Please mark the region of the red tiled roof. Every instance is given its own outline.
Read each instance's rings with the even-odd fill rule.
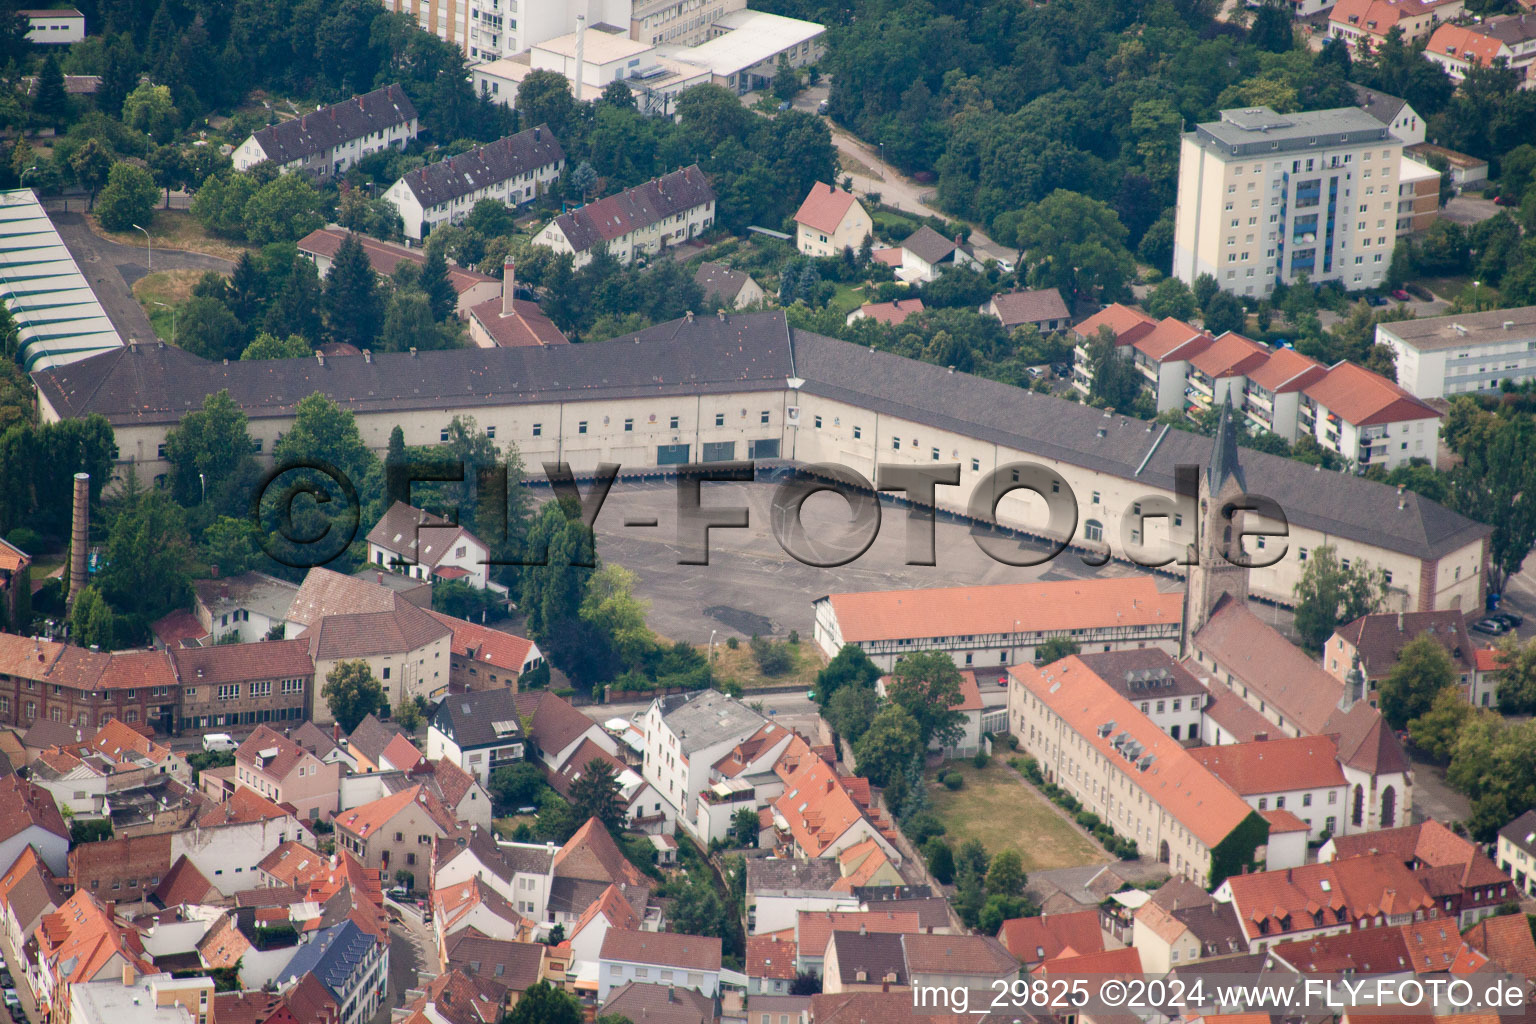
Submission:
[[[1425,46],[1426,53],[1435,53],[1462,63],[1475,63],[1489,68],[1497,58],[1504,54],[1504,43],[1499,39],[1479,32],[1473,27],[1448,24],[1439,25]]]
[[[1191,358],[1191,365],[1213,379],[1248,375],[1249,372],[1265,364],[1269,357],[1269,351],[1265,346],[1233,332],[1229,331],[1217,337],[1207,349]]]
[[[767,935],[751,936],[747,939],[745,972],[749,978],[792,980],[796,977],[796,960],[797,944],[792,940],[781,940]]]
[[[721,939],[711,936],[700,936],[666,932],[651,932],[617,929],[609,929],[605,934],[599,958],[606,960],[658,965],[695,971],[718,971],[721,966]]]
[[[295,743],[265,724],[260,724],[236,750],[236,761],[279,781],[285,780],[309,754]]]
[[[1254,812],[1184,748],[1138,712],[1135,706],[1073,655],[1042,669],[1024,665],[1010,666],[1009,674],[1052,711],[1125,778],[1209,848],[1215,847]],[[1112,743],[1122,733],[1142,747],[1139,762],[1129,762]],[[1114,722],[1114,731],[1102,736],[1102,725]],[[1151,757],[1144,771],[1136,766]]]
[[[1406,5],[1385,0],[1339,0],[1330,13],[1329,21],[1384,37],[1403,15],[1419,13],[1417,4],[1411,3]]]
[[[814,184],[794,216],[794,220],[816,230],[830,234],[834,233],[856,201],[852,194],[834,186],[819,181]]]
[[[1055,958],[1069,948],[1080,954],[1096,953],[1104,950],[1104,935],[1098,910],[1004,920],[997,937],[1009,952],[1024,963],[1035,963]]]
[[[646,885],[645,877],[624,855],[605,826],[595,817],[585,822],[557,852],[553,860],[551,870],[555,876],[639,886]]]
[[[503,297],[497,296],[471,308],[470,315],[501,348],[568,345],[570,341],[534,301],[514,299],[512,313],[503,315]]]
[[[1183,600],[1179,593],[1160,594],[1152,576],[1137,576],[1113,579],[1076,580],[833,594],[827,598],[836,614],[844,643],[939,636],[1023,632],[1045,632],[1145,625],[1171,625],[1181,621]]]
[[[784,792],[774,804],[776,812],[784,818],[795,842],[805,857],[819,858],[840,838],[856,825],[866,821],[877,831],[884,831],[887,826],[856,800],[831,767],[817,757],[806,761],[800,771],[786,781]]]
[[[423,757],[419,749],[402,734],[396,734],[386,746],[381,755],[397,770],[409,771],[422,761]]]
[[[1269,809],[1258,812],[1269,824],[1271,835],[1300,832],[1310,832],[1310,826],[1302,819],[1287,809]]]
[[[1337,746],[1327,735],[1294,738],[1290,737],[1217,746],[1190,748],[1190,755],[1241,796],[1254,796],[1275,792],[1344,785],[1344,777],[1337,759]]]
[[[903,934],[921,931],[920,916],[914,911],[815,911],[799,910],[797,916],[795,934],[799,949],[810,955],[819,956],[825,951],[833,931],[858,931]]]
[[[235,823],[247,823],[269,820],[291,814],[291,812],[255,791],[247,788],[238,788],[226,801],[208,808],[198,817],[198,825],[205,827]]]
[[[1329,412],[1356,426],[1365,426],[1424,419],[1440,419],[1440,413],[1386,378],[1349,362],[1341,362],[1329,368],[1323,377],[1305,388],[1304,394]]]
[[[31,563],[31,557],[25,552],[4,540],[0,538],[0,571],[17,572],[24,562]]]
[[[1322,376],[1326,371],[1323,365],[1291,348],[1280,348],[1271,351],[1267,360],[1261,365],[1254,367],[1247,375],[1253,383],[1273,393],[1288,393],[1300,390]]]
[[[900,267],[903,261],[900,247],[875,248],[871,254],[873,260],[892,267]]]
[[[184,640],[200,640],[210,634],[193,613],[184,609],[178,609],[151,624],[151,631],[157,640],[167,648],[179,647]]]
[[[432,615],[452,630],[451,646],[453,653],[492,665],[513,673],[520,672],[534,643],[530,640],[504,631],[432,611]]]
[[[152,894],[162,907],[170,908],[188,904],[197,904],[208,900],[210,896],[217,898],[220,893],[189,859],[183,854],[176,860]]]
[[[923,312],[925,307],[920,298],[898,299],[887,302],[863,304],[859,311],[863,316],[883,324],[894,325],[903,323],[911,317]]]
[[[566,933],[573,938],[581,932],[583,928],[600,915],[606,918],[609,927],[631,930],[641,930],[643,924],[633,907],[625,898],[618,884],[610,884],[597,899],[591,903],[573,927]]]
[[[1500,670],[1504,664],[1502,652],[1492,647],[1483,647],[1475,649],[1474,654],[1476,669],[1480,672],[1492,672]]]
[[[1206,350],[1214,342],[1210,335],[1172,317],[1168,317],[1159,322],[1155,327],[1134,343],[1135,349],[1150,359],[1158,362],[1169,359],[1188,360]]]
[[[1157,321],[1141,311],[1115,302],[1077,324],[1073,329],[1073,333],[1086,340],[1092,341],[1101,327],[1108,327],[1115,336],[1118,345],[1131,344],[1150,333],[1157,325]]]
[[[66,839],[71,835],[53,796],[49,791],[14,774],[0,778],[0,840],[7,840],[34,826]]]
[[[402,261],[422,265],[426,262],[426,253],[359,234],[355,236],[362,245],[375,272],[384,277],[390,277]],[[300,252],[320,255],[326,258],[333,258],[349,232],[339,228],[322,228],[311,232],[296,244]],[[497,283],[494,277],[450,264],[448,268],[449,281],[456,292],[461,294],[478,284]]]
[[[1485,918],[1466,932],[1465,937],[1469,944],[1506,970],[1529,979],[1536,978],[1536,945],[1525,916],[1521,913]]]

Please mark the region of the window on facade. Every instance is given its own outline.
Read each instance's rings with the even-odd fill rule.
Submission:
[[[717,413],[715,416],[715,426],[720,427],[724,426],[725,417],[723,413]]]
[[[1102,523],[1097,520],[1089,519],[1084,523],[1084,533],[1085,539],[1092,541],[1100,541],[1103,537],[1103,528]]]
[[[671,416],[669,421],[670,429],[675,430],[679,428],[679,417],[675,416]]]

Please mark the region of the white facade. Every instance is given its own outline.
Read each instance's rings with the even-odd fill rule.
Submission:
[[[450,550],[430,567],[414,562],[410,552],[370,542],[368,548],[368,559],[372,563],[420,580],[431,582],[434,568],[455,567],[464,570],[468,575],[460,579],[479,589],[485,589],[487,582],[486,574],[489,551],[485,544],[471,534],[456,527],[437,527],[425,525],[420,528],[419,535],[424,546],[430,537],[438,543],[448,543],[452,537]]]
[[[1200,274],[1212,274],[1224,290],[1241,296],[1268,296],[1277,283],[1291,284],[1303,274],[1314,283],[1336,279],[1351,291],[1382,285],[1397,237],[1397,173],[1403,142],[1365,111],[1353,107],[1282,116],[1267,108],[1222,111],[1222,121],[1200,125],[1181,140],[1173,274],[1191,285]]]
[[[301,159],[287,161],[279,165],[280,172],[308,171],[322,178],[340,175],[364,157],[388,148],[402,149],[416,137],[418,129],[417,119],[412,117],[409,121],[347,141]],[[236,171],[247,171],[256,165],[272,158],[263,148],[261,143],[254,134],[239,145],[233,152],[232,158]]]
[[[29,10],[23,13],[28,23],[26,38],[28,42],[41,45],[58,44],[71,44],[83,41],[86,33],[86,20],[84,14],[74,9]]]
[[[690,988],[712,998],[719,992],[720,970],[690,970],[663,965],[620,960],[600,959],[599,964],[598,1003],[606,1002],[610,994],[631,981],[662,984]]]
[[[545,922],[548,917],[547,907],[552,876],[551,869],[554,847],[534,844],[499,843],[500,848],[532,850],[545,855],[541,862],[545,865],[545,870],[538,872],[515,871],[512,880],[501,879],[494,871],[485,870],[471,851],[465,850],[434,869],[432,884],[435,889],[442,889],[463,883],[475,877],[509,901],[520,914],[534,922]]]
[[[445,223],[457,223],[467,216],[480,200],[491,199],[515,208],[531,202],[556,182],[564,166],[564,159],[557,159],[504,179],[479,182],[474,190],[445,201],[425,206],[411,186],[411,175],[396,181],[383,193],[383,198],[393,203],[401,214],[406,238],[419,242],[436,227]]]
[[[692,825],[700,792],[709,783],[713,765],[736,745],[754,734],[766,721],[759,716],[715,737],[705,745],[680,740],[669,724],[661,700],[654,700],[646,714],[643,778],[653,786],[658,796],[679,811],[675,816]],[[712,699],[707,690],[701,699]]]
[[[171,834],[170,861],[173,865],[181,856],[186,856],[202,875],[225,896],[261,885],[260,862],[282,844],[292,840],[314,849],[315,837],[293,817],[287,815],[262,821],[187,828]]]
[[[1499,390],[1502,381],[1510,380],[1517,384],[1536,378],[1536,305],[1519,308],[1430,318],[1402,323],[1386,323],[1376,326],[1376,342],[1391,348],[1395,356],[1398,384],[1420,399],[1449,398],[1461,394],[1491,393]]]

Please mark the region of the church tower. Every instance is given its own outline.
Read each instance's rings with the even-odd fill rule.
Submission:
[[[1249,570],[1224,556],[1230,547],[1234,557],[1241,557],[1240,542],[1242,512],[1236,510],[1229,519],[1222,515],[1223,506],[1246,492],[1246,485],[1238,455],[1237,429],[1228,392],[1222,405],[1210,460],[1204,475],[1197,528],[1195,559],[1187,568],[1184,625],[1186,644],[1209,618],[1217,602],[1225,595],[1242,603],[1248,598]]]

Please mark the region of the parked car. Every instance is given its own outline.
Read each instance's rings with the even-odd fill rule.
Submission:
[[[826,115],[828,112],[829,106],[829,102],[826,98],[819,102],[817,109],[817,114]]]
[[[1509,627],[1502,622],[1492,618],[1484,618],[1472,624],[1470,628],[1472,631],[1494,636],[1499,636],[1509,632]]]
[[[1031,380],[1038,380],[1044,376],[1044,370],[1039,367],[1029,367],[1026,371]]]
[[[1377,307],[1387,305],[1389,300],[1385,297],[1377,294],[1373,294],[1367,297],[1367,301],[1370,306]]]
[[[3,1000],[4,1004],[8,1010],[21,1010],[21,1004],[15,988],[6,987],[3,993]]]
[[[1072,366],[1068,363],[1057,363],[1052,366],[1052,370],[1056,377],[1064,380],[1070,378],[1072,374]]]
[[[1405,290],[1400,288],[1392,291],[1391,294],[1392,298],[1402,302],[1412,301],[1413,296]]]
[[[1500,195],[1494,198],[1494,203],[1499,206],[1515,206],[1519,205],[1519,200],[1516,196]]]
[[[1510,629],[1515,629],[1523,624],[1523,616],[1511,611],[1501,611],[1487,617],[1500,622]]]

